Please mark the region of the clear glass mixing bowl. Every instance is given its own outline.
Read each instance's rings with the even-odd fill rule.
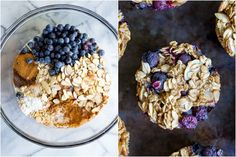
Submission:
[[[62,4],[64,5],[52,5],[36,9],[28,13],[19,19],[10,27],[1,41],[1,114],[6,123],[19,135],[31,141],[45,146],[56,147],[65,147],[81,145],[93,141],[108,131],[117,121],[118,109],[118,59],[117,36],[116,30],[103,18],[97,14],[87,9],[77,6]],[[43,28],[48,24],[60,24],[58,23],[64,24],[68,23],[77,27],[82,32],[86,32],[91,37],[95,38],[99,46],[106,51],[105,57],[108,71],[112,79],[112,86],[111,86],[109,102],[96,117],[78,128],[61,128],[47,127],[24,115],[18,106],[15,95],[12,78],[13,79],[12,64],[15,57],[23,46],[36,35],[40,33]]]

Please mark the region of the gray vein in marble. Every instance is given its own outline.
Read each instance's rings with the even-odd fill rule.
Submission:
[[[34,151],[29,154],[26,155],[28,156],[32,156],[41,151],[47,148],[45,147],[41,147],[43,148],[40,148]]]
[[[27,0],[32,7],[36,9],[37,8],[38,8],[32,1],[28,0]]]
[[[7,29],[5,28],[7,27],[5,27],[1,25],[1,38],[5,33]]]

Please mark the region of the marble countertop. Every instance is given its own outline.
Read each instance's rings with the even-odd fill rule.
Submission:
[[[107,133],[100,138],[88,144],[76,147],[63,149],[47,148],[30,142],[17,135],[16,133],[9,128],[1,118],[1,155],[6,156],[53,156],[57,155],[64,156],[74,155],[79,156],[115,156],[117,153],[117,124]],[[103,1],[56,1],[32,1],[28,0],[28,1],[11,1],[1,1],[1,36],[3,36],[5,32],[13,23],[13,22],[26,13],[36,8],[52,4],[71,4],[81,6],[89,9],[97,13],[103,17],[109,22],[117,29],[117,17],[117,13],[118,3],[114,1],[113,2]]]

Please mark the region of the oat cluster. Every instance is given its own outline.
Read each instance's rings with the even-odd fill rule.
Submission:
[[[169,156],[172,157],[178,157],[183,156],[184,157],[191,156],[195,156],[195,155],[192,150],[192,147],[191,146],[187,146],[187,147],[182,148],[176,152],[173,153]]]
[[[192,108],[201,106],[212,107],[218,102],[220,94],[220,77],[216,70],[212,66],[211,60],[202,54],[200,50],[195,46],[185,43],[179,44],[175,41],[171,41],[169,46],[163,48],[157,53],[159,59],[157,64],[152,64],[154,63],[153,59],[149,61],[149,63],[142,61],[140,69],[137,70],[135,76],[137,83],[137,89],[138,103],[143,112],[147,113],[150,117],[150,120],[165,129],[169,129],[180,128],[180,122],[185,114],[186,113],[192,111]],[[153,82],[152,80],[156,72],[165,76],[164,82],[159,81]],[[191,60],[184,64],[185,61],[180,60],[182,53],[186,59],[186,56],[192,56]],[[196,117],[192,120],[188,118],[187,120],[191,123],[196,123]],[[154,90],[157,86],[160,90]]]
[[[119,141],[118,146],[119,152],[119,156],[127,156],[129,152],[129,146],[128,148],[129,140],[129,133],[126,129],[125,124],[120,118],[119,116],[118,118],[118,135]]]
[[[217,17],[216,32],[217,36],[221,44],[225,49],[228,54],[233,57],[236,55],[236,8],[236,1],[232,1],[224,0],[221,4],[219,8],[218,13],[215,13],[216,19]]]
[[[19,100],[19,103],[23,112],[26,107],[26,98],[32,98],[37,99],[42,102],[41,108],[35,109],[32,113],[27,113],[38,121],[47,125],[57,125],[55,120],[51,120],[56,118],[61,119],[61,123],[65,123],[65,125],[63,126],[70,127],[62,120],[66,120],[70,121],[70,118],[75,118],[79,119],[82,117],[74,117],[70,115],[69,119],[64,114],[69,111],[62,111],[67,109],[59,106],[71,105],[73,109],[74,108],[80,112],[81,110],[81,115],[75,114],[74,116],[82,116],[83,112],[90,115],[96,115],[107,102],[109,97],[108,93],[111,85],[111,80],[105,69],[104,64],[103,58],[99,57],[98,54],[94,54],[87,57],[82,57],[77,61],[75,62],[74,66],[66,65],[61,68],[61,73],[55,76],[50,76],[48,71],[50,67],[45,64],[37,63],[39,71],[36,78],[35,84],[30,86],[23,86],[19,88],[19,92],[24,93],[24,98]],[[31,104],[32,106],[35,104]]]
[[[131,33],[126,22],[125,23],[123,15],[121,11],[119,11],[118,20],[119,20],[118,31],[118,39],[119,57],[120,59],[122,55],[123,56],[124,53],[128,42],[131,38]]]

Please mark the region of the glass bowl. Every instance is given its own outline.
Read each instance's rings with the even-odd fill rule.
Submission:
[[[20,18],[8,29],[1,41],[1,114],[6,123],[19,135],[35,143],[51,147],[66,147],[75,146],[91,142],[107,132],[117,121],[118,109],[118,59],[117,36],[116,30],[103,18],[97,14],[87,9],[78,6],[62,4],[63,5],[52,5],[39,8],[35,10],[31,11]],[[105,58],[108,72],[112,78],[112,82],[108,104],[104,106],[100,113],[88,122],[77,128],[64,128],[48,127],[38,123],[33,119],[24,115],[17,104],[12,78],[13,80],[12,64],[16,55],[18,54],[20,49],[30,40],[36,35],[40,34],[42,30],[47,24],[51,24],[55,25],[60,23],[64,24],[68,23],[77,27],[82,32],[86,32],[89,37],[95,38],[100,48],[105,49]]]

